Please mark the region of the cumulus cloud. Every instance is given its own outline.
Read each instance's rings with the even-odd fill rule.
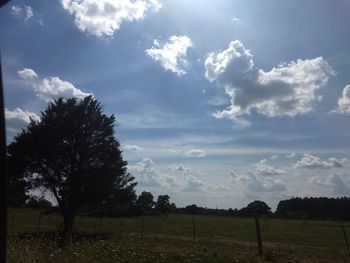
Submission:
[[[242,114],[249,114],[253,110],[268,117],[293,117],[300,114],[304,114],[312,110],[314,104],[318,101],[318,96],[314,93],[320,88],[325,86],[330,76],[335,75],[334,71],[322,57],[311,59],[293,61],[288,64],[283,64],[273,68],[267,72],[256,67],[250,50],[245,48],[239,39],[231,42],[227,50],[209,54],[205,61],[205,66],[206,70],[205,75],[208,80],[216,83],[220,86],[224,87],[227,94],[231,99],[231,105],[225,110],[216,112],[214,116],[218,118],[229,118],[237,121]]]
[[[28,79],[32,80],[33,79],[38,78],[38,76],[36,72],[32,69],[28,68],[24,68],[21,70],[17,71],[18,76],[23,79]]]
[[[173,172],[189,173],[192,172],[192,169],[184,166],[183,164],[175,164],[168,166],[168,170],[172,171]]]
[[[342,97],[338,99],[337,108],[333,111],[341,114],[350,115],[350,85],[346,85],[343,89],[342,93]]]
[[[179,76],[186,74],[185,67],[187,63],[188,63],[186,59],[187,53],[187,49],[192,46],[192,42],[190,38],[186,36],[171,36],[168,42],[163,45],[160,45],[158,40],[154,40],[153,46],[149,49],[146,50],[146,54],[154,60],[160,63],[163,68],[167,70],[171,71],[175,73]]]
[[[304,154],[303,158],[300,160],[295,164],[295,168],[300,169],[324,169],[339,168],[343,166],[343,162],[347,159],[339,159],[332,157],[325,161],[322,160],[318,157],[314,156],[310,154]]]
[[[146,13],[152,10],[157,12],[161,7],[160,1],[154,0],[79,0],[61,0],[63,8],[73,15],[75,24],[79,30],[98,37],[111,36],[118,30],[123,22],[138,20],[143,19],[146,15]]]
[[[125,145],[124,148],[124,150],[129,151],[133,151],[138,152],[143,150],[143,148],[139,146],[135,145]]]
[[[285,156],[287,158],[292,158],[296,156],[296,154],[295,153],[291,153]]]
[[[156,170],[154,161],[151,158],[147,157],[141,160],[141,161],[134,165],[130,165],[129,164],[128,169],[133,175],[137,176],[139,183],[140,186],[144,186],[155,187],[160,186],[160,183],[161,179]]]
[[[270,158],[271,160],[275,160],[279,158],[279,155],[272,155]]]
[[[350,184],[349,180],[344,180],[345,176],[341,174],[335,173],[333,173],[325,178],[320,176],[315,176],[310,179],[310,182],[315,185],[324,188],[330,188],[334,194],[338,195],[339,196],[348,196],[350,193]]]
[[[53,77],[49,78],[46,78],[42,80],[42,82],[34,87],[34,91],[36,92],[37,96],[46,101],[51,101],[57,98],[62,97],[66,98],[71,97],[75,97],[79,99],[82,99],[87,96],[92,95],[91,93],[86,93],[75,87],[72,83],[65,81],[62,80],[58,77]]]
[[[282,169],[278,169],[269,164],[267,160],[265,159],[263,159],[258,162],[252,165],[257,174],[267,176],[278,175],[285,174],[286,172],[286,171]]]
[[[198,149],[190,149],[192,150],[188,150],[185,154],[186,156],[193,157],[202,157],[206,156],[206,152],[204,150]]]
[[[32,7],[30,6],[25,5],[24,7],[18,6],[12,6],[11,8],[11,12],[12,16],[13,16],[18,19],[24,19],[25,23],[26,22],[31,18],[33,17],[34,13]]]
[[[198,192],[204,190],[203,188],[205,185],[205,183],[197,178],[191,175],[186,175],[185,178],[185,184],[182,190],[186,192]]]
[[[11,111],[6,108],[5,109],[6,127],[9,131],[16,132],[20,131],[23,128],[30,122],[30,118],[36,121],[40,121],[40,117],[35,113],[27,111],[25,111],[19,108],[14,109],[16,110]]]
[[[240,24],[241,23],[241,19],[235,16],[234,15],[231,19],[231,22],[235,24]]]
[[[191,175],[192,169],[184,166],[182,164],[169,166],[168,169],[171,172],[181,172],[181,174],[173,175],[165,174],[164,172],[160,172],[156,167],[156,164],[151,158],[147,157],[134,165],[129,165],[128,169],[136,178],[138,182],[138,186],[143,187],[155,188],[159,189],[159,187],[165,188],[172,191],[181,192],[200,192],[213,190],[218,189],[217,185],[200,179],[192,174]]]
[[[245,176],[240,175],[236,172],[232,170],[230,171],[229,172],[230,178],[229,176],[230,181],[235,183],[236,181],[243,182],[248,182],[249,180],[249,178]]]
[[[264,177],[262,178],[252,173],[249,173],[249,181],[247,186],[247,190],[254,193],[259,192],[281,192],[286,190],[286,188],[284,184],[280,179],[276,179],[269,177]]]

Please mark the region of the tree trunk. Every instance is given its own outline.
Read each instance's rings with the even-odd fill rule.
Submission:
[[[63,221],[64,219],[63,231],[62,231],[64,235],[66,235],[72,233],[73,229],[74,222],[75,218],[75,212],[72,210],[65,210],[63,213]]]

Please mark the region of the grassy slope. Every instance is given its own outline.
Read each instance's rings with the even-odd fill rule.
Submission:
[[[349,259],[346,254],[343,234],[340,228],[315,226],[302,221],[294,220],[261,219],[261,225],[264,249],[266,256],[262,259],[256,256],[256,244],[255,227],[253,219],[212,216],[195,216],[195,226],[196,242],[192,238],[192,216],[182,215],[174,215],[144,218],[144,239],[141,241],[141,218],[109,218],[99,219],[83,217],[78,217],[76,223],[77,232],[68,246],[62,246],[56,233],[62,218],[54,215],[42,215],[39,227],[40,212],[36,210],[24,209],[17,209],[9,211],[9,233],[10,237],[8,246],[9,262],[261,262],[265,260],[272,260],[276,262],[347,262]],[[334,222],[311,222],[319,224],[334,224]],[[347,233],[350,238],[349,227]]]

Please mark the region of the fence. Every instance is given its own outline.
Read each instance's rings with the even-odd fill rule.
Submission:
[[[280,249],[323,249],[350,255],[349,241],[348,240],[350,225],[337,222],[332,222],[272,219],[263,218],[259,219],[216,216],[198,216],[173,214],[168,216],[147,216],[128,218],[103,218],[77,217],[75,225],[75,231],[91,233],[98,232],[108,233],[122,237],[132,236],[146,242],[151,239],[178,238],[189,241],[202,242],[218,242],[230,244],[245,244],[256,248],[257,254],[263,255],[264,250],[272,247]],[[56,215],[46,215],[37,210],[9,210],[8,232],[59,231],[63,223],[61,217]]]

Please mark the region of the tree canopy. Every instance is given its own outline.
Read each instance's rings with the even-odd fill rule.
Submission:
[[[170,199],[169,195],[159,195],[157,199],[157,201],[155,205],[155,208],[159,210],[161,213],[165,213],[169,211],[171,207],[170,200]]]
[[[136,205],[144,212],[150,212],[153,207],[155,203],[154,202],[154,197],[151,192],[143,191],[139,196],[136,202]]]
[[[114,138],[114,129],[115,119],[114,115],[108,116],[103,113],[100,103],[91,95],[81,100],[74,98],[65,99],[61,98],[50,103],[46,109],[42,112],[40,121],[31,120],[27,127],[20,133],[8,147],[8,152],[11,158],[21,161],[17,170],[22,171],[25,179],[31,183],[32,188],[39,187],[47,190],[53,195],[57,202],[64,220],[64,231],[71,231],[75,216],[80,206],[98,207],[110,202],[125,202],[129,198],[135,198],[134,188],[136,184],[133,177],[127,171],[127,162],[123,160],[119,142]]]

